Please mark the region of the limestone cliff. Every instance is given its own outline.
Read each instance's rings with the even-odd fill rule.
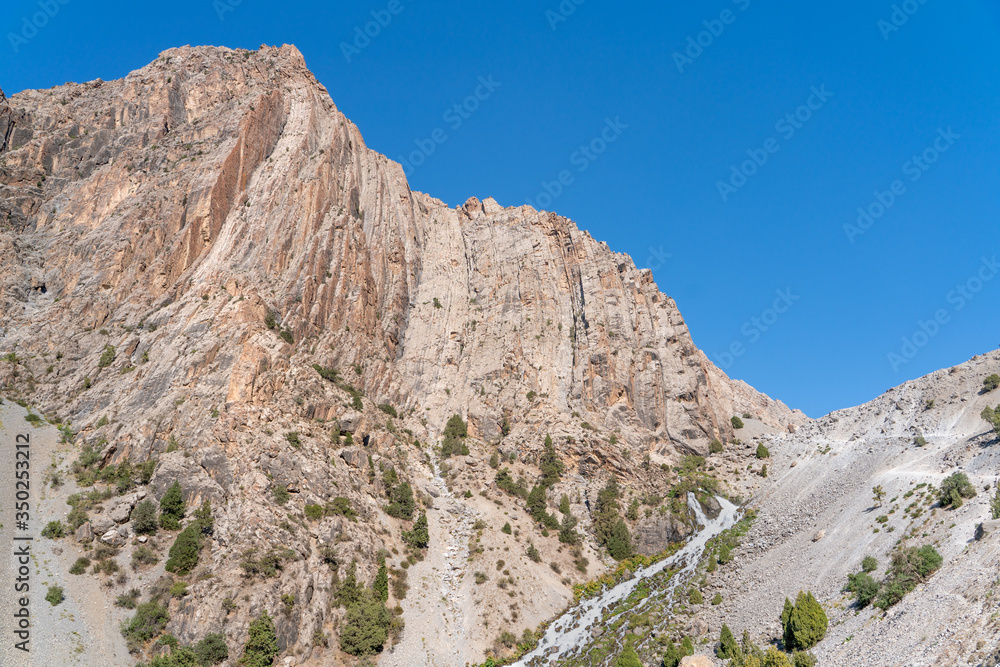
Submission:
[[[640,459],[674,462],[684,453],[706,453],[712,439],[732,440],[731,415],[750,413],[767,429],[786,431],[806,422],[805,416],[725,376],[697,349],[675,303],[657,288],[650,273],[556,214],[472,199],[455,208],[409,188],[401,167],[366,147],[356,127],[340,113],[293,46],[250,51],[206,47],[169,49],[154,62],[118,81],[94,81],[0,97],[0,350],[0,384],[56,422],[70,422],[80,442],[102,445],[105,462],[159,460],[150,488],[158,496],[172,479],[181,479],[189,505],[211,499],[219,516],[210,555],[223,583],[202,582],[193,587],[194,600],[219,600],[236,590],[239,555],[264,542],[293,545],[299,556],[274,583],[258,586],[231,637],[241,639],[250,616],[290,589],[303,599],[330,588],[328,577],[317,573],[323,543],[341,544],[340,567],[355,557],[365,578],[374,573],[376,550],[398,546],[399,522],[380,512],[379,479],[356,472],[369,465],[364,456],[333,456],[348,431],[376,462],[434,443],[451,414],[462,414],[487,457],[493,447],[529,462],[542,434],[552,433],[577,473],[600,480],[609,469],[640,479]],[[279,484],[299,495],[299,504],[348,495],[365,521],[331,519],[292,538],[280,524],[270,493]],[[330,611],[317,594],[278,622],[283,649],[308,645],[312,628],[331,628]],[[175,613],[171,628],[183,640],[195,639],[199,624],[221,629],[224,619],[185,603]],[[339,371],[337,384],[323,380],[312,366]],[[295,447],[287,433],[299,433],[306,444]]]

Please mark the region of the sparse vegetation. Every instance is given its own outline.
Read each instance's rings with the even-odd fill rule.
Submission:
[[[984,381],[984,392],[990,392],[1000,387],[1000,374],[996,374],[994,373],[986,378]]]
[[[969,480],[965,473],[954,473],[942,481],[939,493],[940,502],[943,507],[951,506],[954,510],[960,508],[963,504],[963,499],[974,497],[977,494],[975,488]]]

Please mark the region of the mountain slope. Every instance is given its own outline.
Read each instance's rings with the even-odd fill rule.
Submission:
[[[487,462],[501,453],[515,476],[534,477],[544,435],[550,432],[570,470],[546,499],[553,507],[565,493],[584,530],[590,529],[590,501],[612,472],[628,482],[628,498],[669,489],[675,474],[663,465],[732,437],[731,415],[751,413],[764,431],[786,431],[806,422],[805,416],[725,376],[696,348],[675,304],[654,286],[651,275],[558,215],[473,199],[456,208],[409,189],[400,166],[367,149],[357,129],[337,109],[293,46],[250,52],[208,47],[171,49],[150,65],[115,82],[94,81],[0,98],[0,301],[7,316],[0,330],[0,388],[69,429],[98,462],[75,467],[83,492],[98,477],[97,489],[150,460],[156,472],[126,480],[159,499],[176,479],[190,511],[210,500],[214,523],[184,599],[157,598],[156,580],[174,534],[156,536],[160,564],[143,575],[143,595],[170,603],[169,631],[187,645],[212,632],[223,632],[232,652],[243,646],[250,621],[266,609],[275,615],[280,650],[320,664],[338,664],[336,641],[345,613],[334,594],[355,563],[358,581],[371,583],[383,556],[402,582],[407,561],[411,582],[440,576],[401,539],[413,522],[386,514],[392,467],[430,514],[432,554],[442,545],[460,546],[484,529],[447,521],[450,509],[488,524],[497,550],[537,543],[547,561],[591,562],[573,575],[556,576],[546,562],[510,558],[511,575],[539,581],[554,597],[529,596],[475,611],[421,660],[479,660],[497,632],[478,625],[534,627],[570,598],[573,583],[602,572],[608,564],[589,536],[578,558],[528,524],[506,539],[496,526],[524,514],[522,501],[499,491]],[[98,541],[114,544],[123,567],[141,543],[99,503],[87,517]],[[431,447],[455,413],[468,421],[470,454],[439,469]],[[390,595],[411,628],[419,627],[421,598],[400,588]],[[475,549],[456,571],[455,586],[468,588],[482,553]],[[276,554],[280,568],[269,578],[252,566],[264,554]],[[394,629],[400,651],[421,641],[418,632]],[[507,596],[492,578],[478,594]],[[113,596],[138,583],[126,576],[112,586]],[[73,540],[66,559],[93,548]],[[661,533],[648,548],[666,547]],[[72,473],[70,458],[57,471]]]

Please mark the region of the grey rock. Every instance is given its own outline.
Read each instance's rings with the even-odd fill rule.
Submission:
[[[75,538],[78,543],[84,543],[93,541],[94,537],[94,532],[90,521],[88,521],[79,526],[75,532]]]

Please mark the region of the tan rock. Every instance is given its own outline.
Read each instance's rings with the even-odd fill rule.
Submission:
[[[708,656],[702,655],[696,656],[685,656],[678,665],[681,667],[714,667],[712,660]]]

